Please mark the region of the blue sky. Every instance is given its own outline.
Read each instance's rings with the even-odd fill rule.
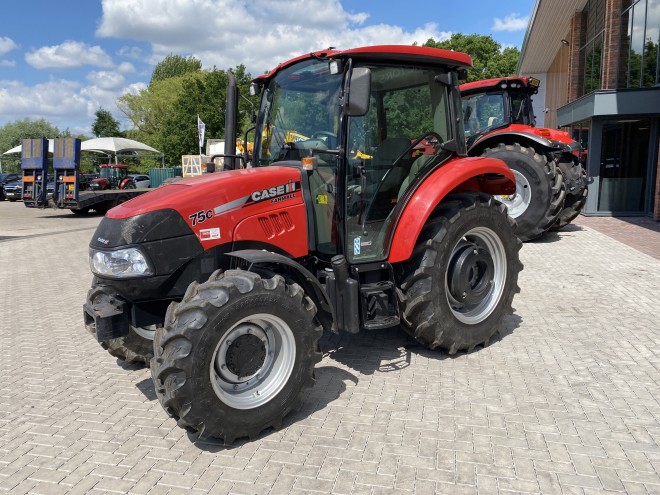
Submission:
[[[521,46],[534,0],[408,1],[388,0],[174,0],[23,0],[3,3],[3,19],[0,25],[0,126],[24,118],[44,118],[63,130],[89,134],[95,111],[100,107],[110,111],[125,129],[131,124],[116,106],[118,96],[145,88],[155,65],[168,54],[193,55],[200,59],[204,67],[228,68],[243,63],[254,76],[271,68],[280,62],[305,52],[334,46],[341,49],[374,44],[423,44],[428,38],[443,39],[454,33],[490,35],[504,46]]]

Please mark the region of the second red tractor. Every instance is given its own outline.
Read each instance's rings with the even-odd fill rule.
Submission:
[[[539,80],[531,77],[509,77],[484,80],[462,84],[460,88],[463,102],[463,123],[465,128],[469,155],[499,158],[506,162],[516,177],[516,194],[499,196],[500,201],[507,205],[509,214],[517,223],[516,232],[523,241],[534,239],[548,230],[560,228],[571,222],[580,212],[586,201],[587,191],[586,174],[580,162],[580,146],[567,132],[536,126],[531,97],[538,92]]]

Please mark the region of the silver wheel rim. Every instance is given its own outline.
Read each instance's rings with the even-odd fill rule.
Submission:
[[[485,296],[476,303],[472,304],[464,304],[451,293],[449,280],[451,274],[448,268],[445,278],[445,291],[449,305],[454,316],[463,323],[471,325],[478,324],[490,316],[498,304],[503,293],[507,273],[506,254],[503,244],[499,236],[489,228],[483,227],[477,227],[467,232],[456,244],[452,250],[449,267],[458,254],[467,248],[476,249],[487,252],[492,262],[492,276],[487,277],[488,286],[485,290]]]
[[[130,327],[136,334],[145,339],[153,341],[157,327],[157,325],[151,325],[144,327]]]
[[[508,195],[495,196],[498,200],[507,206],[507,212],[510,217],[515,219],[524,213],[531,203],[531,189],[528,181],[523,174],[516,170],[512,170],[514,176],[516,181],[516,193],[513,195]]]
[[[210,378],[215,393],[221,401],[232,408],[244,410],[256,408],[272,400],[283,388],[288,381],[295,363],[296,345],[292,329],[280,318],[271,314],[256,314],[239,321],[225,334],[215,348],[210,365]],[[259,367],[247,376],[238,376],[234,371],[231,358],[232,348],[239,338],[251,338],[253,343],[258,339],[261,343],[260,352],[264,352],[264,358],[259,360]]]

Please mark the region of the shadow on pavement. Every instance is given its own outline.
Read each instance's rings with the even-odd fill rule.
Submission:
[[[428,349],[417,342],[400,327],[370,332],[364,331],[358,334],[338,334],[324,333],[319,343],[325,362],[314,370],[316,380],[314,386],[307,392],[299,410],[287,415],[282,422],[283,430],[309,418],[342,396],[347,388],[346,383],[359,384],[359,375],[369,375],[403,370],[411,365],[413,355],[439,360],[459,358],[468,353],[462,350],[451,356],[444,351]],[[246,438],[237,439],[230,445],[225,445],[222,440],[208,439],[199,440],[197,432],[187,431],[189,441],[201,450],[214,453],[224,450],[231,450],[241,447],[252,440]],[[502,329],[490,339],[489,345],[502,340],[512,334],[521,324],[522,318],[514,313],[505,317]],[[148,378],[136,384],[137,389],[150,401],[155,401],[157,398],[152,380]],[[127,370],[137,370],[145,367],[140,364],[127,364],[118,360],[118,364]],[[270,428],[260,433],[258,439],[266,439],[277,432]],[[357,372],[355,374],[341,367],[332,365],[332,361]],[[472,352],[479,352],[481,345]]]

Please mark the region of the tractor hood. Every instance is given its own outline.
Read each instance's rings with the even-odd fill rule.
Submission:
[[[303,198],[301,170],[295,167],[269,166],[248,169],[225,171],[182,180],[158,188],[124,203],[110,210],[102,221],[90,246],[101,249],[192,235],[197,238],[197,243],[205,250],[224,244],[249,240],[267,242],[283,249],[287,247],[287,235],[298,228],[302,240],[297,246],[296,254],[307,252],[306,235],[306,216]],[[281,236],[272,233],[284,229]],[[277,225],[270,225],[274,217]]]
[[[158,188],[146,194],[141,195],[110,210],[106,216],[110,218],[120,219],[165,209],[175,209],[185,218],[197,211],[212,211],[214,216],[235,214],[237,210],[247,208],[257,212],[264,207],[264,203],[270,204],[275,203],[290,204],[303,202],[300,194],[301,172],[295,168],[271,166],[267,167],[226,171],[181,180]]]

